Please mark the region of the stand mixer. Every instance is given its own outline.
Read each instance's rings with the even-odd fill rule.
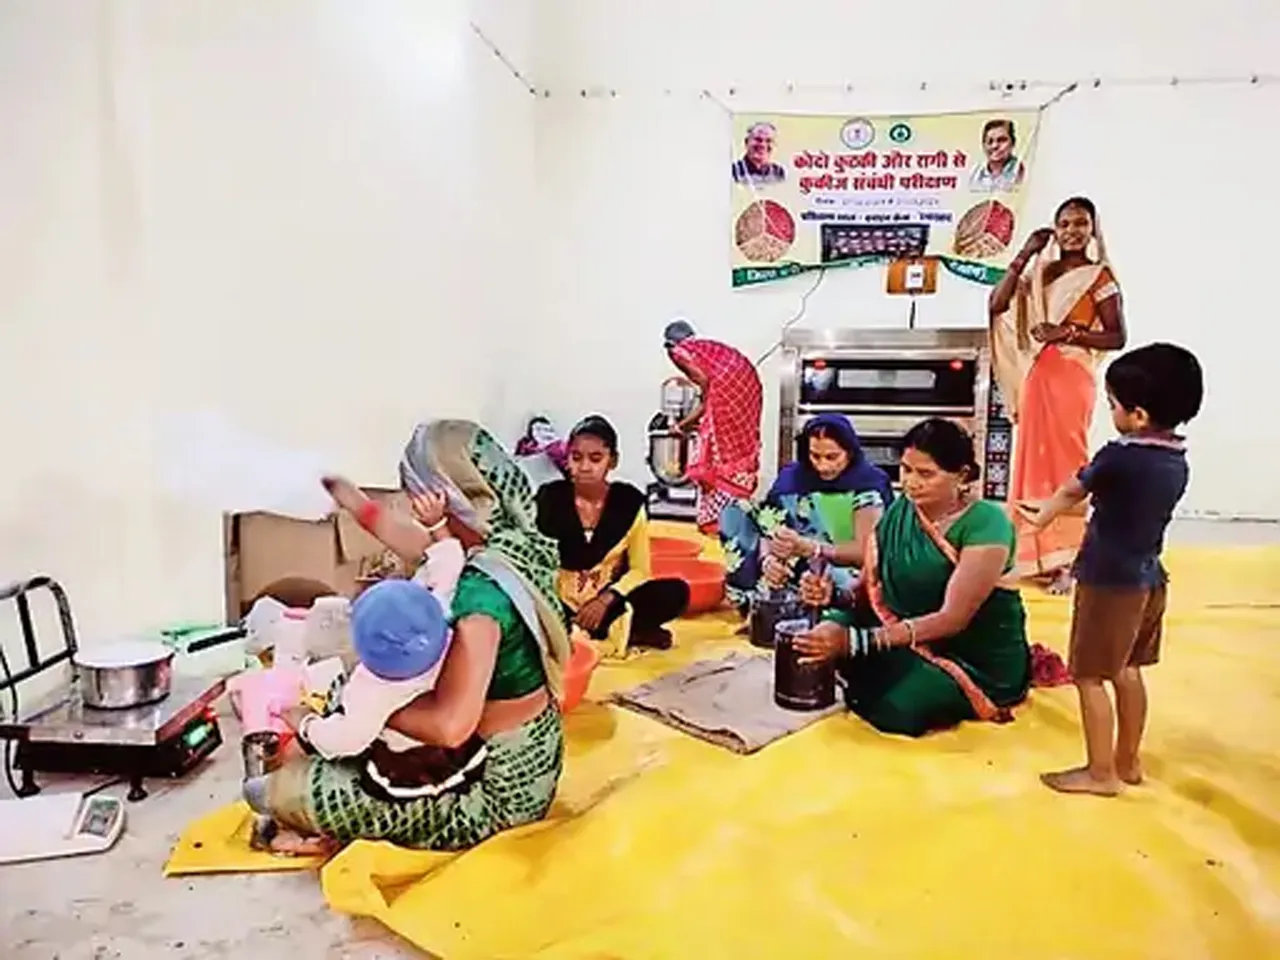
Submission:
[[[697,386],[688,379],[676,376],[663,381],[660,393],[660,409],[648,424],[648,447],[647,462],[654,481],[648,485],[646,492],[649,515],[654,518],[687,521],[694,521],[697,515],[698,493],[696,486],[687,478],[688,466],[696,455],[698,439],[696,433],[679,433],[674,426],[690,414],[697,403],[699,394]]]

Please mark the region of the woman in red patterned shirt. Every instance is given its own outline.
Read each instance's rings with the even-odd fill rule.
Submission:
[[[664,345],[674,364],[697,386],[700,395],[693,411],[675,427],[682,432],[698,429],[698,445],[688,469],[688,477],[699,486],[698,528],[709,536],[718,533],[720,512],[735,499],[752,497],[758,484],[761,441],[762,383],[753,363],[742,353],[726,344],[697,336],[689,323],[680,319],[668,324],[664,332]]]

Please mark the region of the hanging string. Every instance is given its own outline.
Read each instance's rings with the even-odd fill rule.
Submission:
[[[1038,106],[1038,112],[1043,113],[1056,104],[1079,89],[1079,81],[1068,84]]]
[[[733,116],[734,110],[707,89],[702,89],[701,94],[702,98],[709,101],[722,110],[727,116]],[[670,91],[663,91],[669,95]]]
[[[1192,86],[1260,86],[1280,83],[1280,75],[1254,71],[1229,75],[1099,76],[1073,79],[991,80],[983,84],[940,83],[926,79],[915,81],[888,81],[872,78],[833,84],[798,84],[790,81],[778,87],[757,89],[729,86],[719,93],[707,87],[685,89],[662,87],[646,92],[666,98],[690,98],[708,101],[730,115],[735,112],[728,102],[744,97],[771,99],[780,95],[802,95],[821,96],[862,94],[868,92],[958,92],[975,89],[997,94],[1006,99],[1040,90],[1053,90],[1053,95],[1037,106],[1042,111],[1083,87],[1097,90],[1106,87],[1138,88]],[[476,22],[470,21],[469,26],[476,37],[531,96],[546,98],[575,95],[582,99],[617,99],[622,96],[644,95],[643,91],[621,91],[615,87],[597,84],[572,91],[557,91],[541,88],[499,48]]]
[[[1256,87],[1280,84],[1280,74],[1252,72],[1234,75],[1101,77],[1054,80],[943,82],[927,80],[879,80],[872,78],[841,83],[817,84],[786,83],[767,87],[730,86],[722,88],[699,87],[695,88],[658,87],[647,89],[596,85],[569,91],[544,88],[538,92],[541,98],[573,96],[585,99],[630,99],[642,97],[706,101],[729,113],[734,113],[734,102],[775,103],[783,97],[846,97],[854,95],[916,93],[950,94],[979,93],[995,94],[1006,100],[1043,91],[1053,91],[1048,99],[1034,106],[1043,110],[1078,90],[1113,88],[1152,88],[1190,86]]]
[[[536,97],[540,95],[536,86],[503,52],[484,32],[476,22],[472,21],[468,24],[474,34],[512,76],[530,95]]]

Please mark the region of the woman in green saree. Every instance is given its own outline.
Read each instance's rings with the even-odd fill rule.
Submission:
[[[280,853],[312,854],[358,839],[384,840],[410,848],[445,850],[467,849],[500,831],[542,819],[550,807],[563,766],[563,733],[556,697],[571,652],[554,583],[558,564],[556,544],[536,529],[534,495],[524,470],[487,430],[468,420],[435,420],[417,426],[399,464],[402,486],[414,505],[415,522],[397,512],[382,509],[348,481],[334,477],[325,482],[336,503],[406,563],[418,564],[437,536],[452,535],[462,542],[468,556],[451,604],[453,634],[434,688],[399,709],[387,722],[392,731],[419,744],[380,757],[395,766],[392,789],[371,780],[368,756],[327,758],[310,749],[261,779],[248,781],[245,799],[278,827],[270,846]],[[441,777],[439,771],[456,772],[452,763],[479,740],[484,761],[471,769],[475,776]],[[446,520],[430,523],[419,511],[420,497],[444,498]],[[305,746],[304,706],[285,716]]]
[[[1012,719],[1010,708],[1024,699],[1031,683],[1031,657],[1025,630],[1025,610],[1011,576],[1016,540],[1013,524],[1000,506],[968,495],[967,489],[978,473],[971,439],[956,423],[935,418],[916,425],[905,437],[901,474],[904,495],[885,512],[868,543],[862,586],[852,607],[830,609],[820,624],[796,644],[807,660],[838,659],[849,708],[882,732],[915,736],[972,719],[1005,722]],[[809,574],[801,582],[801,593],[808,603],[830,603],[831,582]]]

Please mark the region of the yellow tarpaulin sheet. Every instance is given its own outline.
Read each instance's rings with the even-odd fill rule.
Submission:
[[[225,873],[282,872],[316,869],[325,863],[323,858],[283,858],[264,851],[254,850],[250,845],[254,816],[247,803],[237,802],[219,809],[189,825],[183,832],[164,867],[166,877]]]
[[[1146,760],[1150,783],[1115,800],[1055,795],[1038,784],[1037,774],[1081,759],[1073,689],[1038,690],[1007,727],[977,723],[915,741],[879,735],[849,715],[829,719],[746,758],[695,740],[631,712],[587,702],[567,718],[568,768],[549,821],[496,838],[461,856],[401,851],[383,844],[355,843],[322,870],[323,889],[333,909],[377,918],[406,939],[448,960],[515,958],[923,958],[1016,957],[1087,960],[1261,959],[1280,956],[1280,615],[1280,548],[1178,551],[1170,558],[1172,603],[1162,664],[1149,673],[1152,705]],[[738,645],[728,615],[680,624],[677,649],[599,668],[591,689],[593,699]],[[1033,638],[1062,651],[1068,616],[1066,602],[1028,593]]]

